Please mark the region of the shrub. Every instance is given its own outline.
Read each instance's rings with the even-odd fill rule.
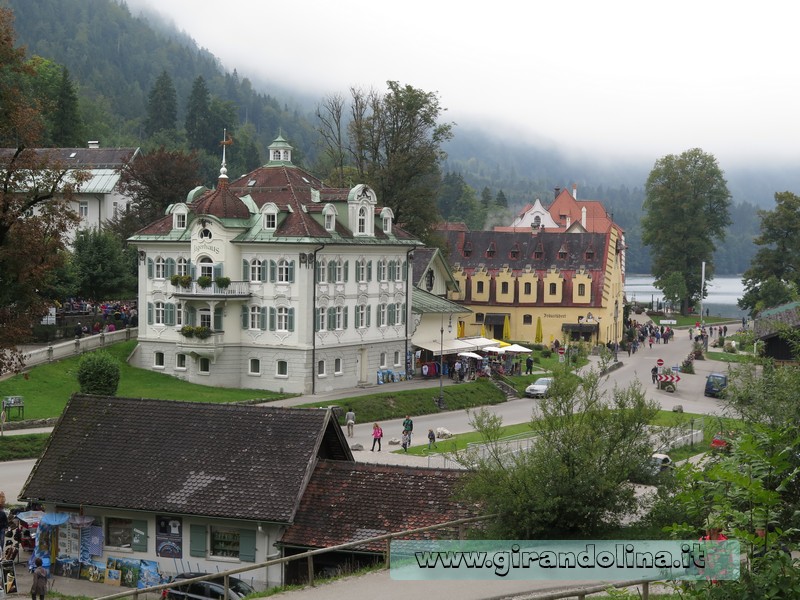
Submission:
[[[179,331],[180,334],[186,337],[190,338],[194,336],[195,332],[195,327],[188,325],[184,325]]]
[[[197,278],[197,284],[202,288],[206,288],[212,285],[212,278],[209,276],[205,276],[205,275]]]
[[[546,348],[542,349],[541,354],[542,358],[550,358],[552,354],[552,352],[549,348]]]
[[[117,361],[106,351],[96,351],[82,355],[79,363],[77,375],[81,393],[108,396],[112,396],[116,394],[120,378],[120,367]]]
[[[689,374],[694,374],[695,370],[693,365],[693,361],[687,359],[682,363],[681,368],[681,372]]]
[[[199,339],[205,339],[211,336],[212,330],[205,326],[198,326],[194,328],[194,335]]]
[[[43,343],[50,342],[56,339],[58,335],[59,329],[57,325],[43,325],[34,325],[32,332],[33,338],[36,342]]]
[[[186,288],[191,286],[191,275],[181,275],[175,274],[170,277],[170,281],[173,286],[180,286]]]
[[[228,277],[224,277],[220,276],[215,279],[215,283],[219,288],[224,289],[228,288],[232,280]]]
[[[724,343],[724,351],[727,353],[735,354],[738,352],[736,344],[733,342],[729,341]]]

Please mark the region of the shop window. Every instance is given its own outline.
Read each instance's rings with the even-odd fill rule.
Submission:
[[[136,551],[147,551],[147,521],[108,517],[105,522],[105,545],[108,547],[125,548],[129,548]]]
[[[210,554],[214,556],[230,558],[239,558],[240,552],[240,530],[211,527],[210,550]]]

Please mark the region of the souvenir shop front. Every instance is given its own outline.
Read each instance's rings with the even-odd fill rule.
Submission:
[[[415,370],[418,376],[425,378],[438,378],[441,374],[449,378],[453,366],[458,359],[458,354],[475,350],[477,346],[457,339],[449,339],[441,341],[433,341],[429,343],[416,343],[417,348],[415,354]]]

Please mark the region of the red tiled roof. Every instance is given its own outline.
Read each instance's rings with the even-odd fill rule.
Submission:
[[[477,511],[469,509],[454,499],[455,490],[465,471],[389,465],[382,465],[323,460],[319,462],[312,475],[292,524],[286,529],[280,543],[289,546],[319,548],[371,538],[388,533],[423,527],[476,515]],[[453,533],[438,530],[414,536],[418,539],[439,539],[453,537]],[[385,550],[385,541],[357,547],[360,551],[381,552]]]

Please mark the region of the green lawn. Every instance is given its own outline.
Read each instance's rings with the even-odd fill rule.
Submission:
[[[238,402],[260,399],[267,401],[290,396],[263,390],[247,390],[206,386],[188,383],[172,376],[130,366],[125,361],[138,343],[132,340],[108,346],[105,350],[119,361],[121,376],[117,395],[123,397],[156,397],[161,399],[221,403]],[[79,390],[76,374],[80,358],[76,356],[61,361],[39,365],[26,372],[0,382],[0,396],[19,395],[25,398],[25,419],[57,418],[63,411],[70,396]]]

